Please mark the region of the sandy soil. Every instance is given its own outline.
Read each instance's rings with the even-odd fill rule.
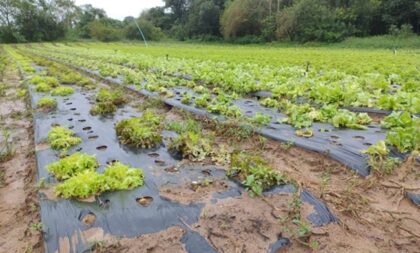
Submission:
[[[24,99],[16,97],[16,90],[20,85],[17,71],[8,67],[5,72],[3,82],[8,84],[9,87],[5,97],[0,97],[0,108],[1,126],[10,130],[14,155],[7,161],[0,163],[0,170],[2,174],[0,189],[0,253],[21,252],[43,252],[41,236],[41,232],[31,229],[31,224],[39,222],[39,217],[36,190],[34,192],[36,167],[35,166],[33,135],[31,118],[27,112]]]

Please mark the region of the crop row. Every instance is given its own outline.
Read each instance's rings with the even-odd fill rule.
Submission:
[[[271,91],[274,97],[278,99],[285,98],[293,102],[300,101],[304,98],[308,103],[321,105],[332,104],[339,106],[369,107],[390,110],[404,110],[414,113],[420,113],[420,104],[419,93],[420,87],[418,71],[412,69],[407,73],[392,73],[385,75],[379,72],[365,73],[358,75],[353,75],[334,69],[322,70],[301,66],[293,66],[275,67],[268,65],[261,65],[250,63],[234,63],[222,61],[211,61],[166,57],[152,57],[145,54],[134,54],[111,50],[100,50],[92,48],[74,47],[37,47],[33,47],[38,53],[77,57],[81,62],[87,59],[94,59],[103,63],[112,63],[134,67],[136,69],[157,72],[163,74],[190,76],[193,80],[201,83],[211,88],[217,87],[229,93],[234,92],[242,96],[257,91]],[[130,81],[140,82],[141,80],[135,79]],[[109,71],[111,76],[114,71]]]

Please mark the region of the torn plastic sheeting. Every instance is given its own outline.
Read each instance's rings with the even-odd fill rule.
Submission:
[[[334,223],[338,221],[336,217],[332,213],[326,205],[307,190],[303,190],[300,194],[300,200],[310,205],[314,208],[314,212],[310,214],[306,218],[315,226],[319,227],[330,223]],[[264,196],[270,196],[274,194],[283,192],[292,193],[297,191],[294,185],[289,184],[285,184],[287,185],[282,185],[275,187],[272,189],[263,193]]]
[[[336,222],[338,221],[336,217],[334,216],[326,205],[314,196],[309,192],[305,190],[304,189],[301,193],[300,197],[303,202],[306,202],[313,206],[315,210],[315,212],[310,214],[307,218],[314,224],[317,226],[321,226],[330,223]]]
[[[418,206],[420,206],[420,194],[411,192],[406,192],[405,194],[407,198],[409,198],[412,202],[414,204]]]
[[[267,252],[270,253],[277,253],[282,251],[279,251],[287,247],[291,244],[290,240],[287,238],[282,237],[277,241],[275,243],[271,244]]]
[[[186,249],[188,253],[217,253],[217,251],[208,243],[206,239],[201,236],[200,234],[188,228],[185,229],[187,229],[184,235],[182,236],[181,241],[182,242],[186,245]]]

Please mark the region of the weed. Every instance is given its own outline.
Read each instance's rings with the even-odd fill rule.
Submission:
[[[289,141],[285,142],[281,142],[280,146],[283,150],[287,151],[288,150],[292,147],[294,146],[294,142],[292,141]]]
[[[179,134],[186,132],[189,132],[200,133],[202,130],[201,124],[197,121],[191,118],[187,118],[189,119],[181,121],[177,121],[169,122],[169,123],[165,125],[165,129],[177,132]]]
[[[34,203],[30,203],[30,211],[32,212],[36,212],[38,210],[38,206]]]
[[[139,110],[144,111],[149,109],[150,108],[159,108],[163,106],[164,104],[162,100],[157,97],[149,97],[142,103],[138,106]]]
[[[3,129],[2,131],[3,139],[2,143],[0,147],[0,162],[4,162],[9,160],[13,157],[14,153],[13,147],[11,134],[9,130],[7,129]]]
[[[36,186],[36,187],[38,190],[41,189],[46,189],[47,187],[47,183],[45,178],[43,177],[41,178],[40,178]]]
[[[5,172],[2,170],[0,170],[0,187],[3,187],[4,185],[4,180]]]
[[[291,219],[300,219],[301,217],[301,213],[300,215],[302,203],[300,196],[300,191],[298,190],[294,192],[293,192],[291,201],[288,204],[289,208],[291,209],[290,213],[291,215]]]
[[[388,148],[386,146],[385,141],[379,141],[379,142],[373,145],[369,146],[369,148],[363,152],[369,155],[369,164],[372,169],[377,172],[381,175],[388,175],[392,173],[395,168],[400,164],[399,159],[395,158],[388,157],[386,156],[390,153],[389,152]]]
[[[249,189],[251,196],[262,195],[262,192],[275,186],[285,183],[285,177],[268,166],[268,163],[261,157],[242,152],[231,154],[231,158],[230,167],[227,172],[227,176],[231,178],[235,178],[242,181],[245,187]]]
[[[40,222],[34,222],[36,223],[32,223],[30,224],[30,228],[32,231],[43,232],[44,232],[44,225]]]
[[[98,102],[94,105],[93,105],[90,111],[91,114],[94,115],[104,115],[111,114],[115,112],[116,112],[117,108],[112,102]]]
[[[7,88],[5,84],[1,83],[0,84],[0,96],[5,96],[6,94],[6,90]]]
[[[17,88],[16,93],[19,98],[23,98],[26,97],[27,93],[27,90],[25,89],[18,89]]]
[[[257,112],[251,120],[254,123],[258,125],[268,125],[271,121],[271,117],[262,113],[258,112]]]
[[[329,183],[331,179],[331,176],[329,171],[324,171],[321,176],[320,189],[320,197],[323,198],[326,191]]]

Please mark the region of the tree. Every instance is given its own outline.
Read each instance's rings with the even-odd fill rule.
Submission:
[[[349,29],[345,24],[345,23],[336,18],[336,10],[328,7],[328,5],[319,3],[319,1],[309,0],[300,0],[298,3],[286,8],[279,13],[277,21],[277,34],[279,39],[283,39],[287,36],[292,40],[303,42],[312,41],[320,41],[335,42],[344,39],[349,33]]]
[[[143,33],[146,38],[146,40],[158,41],[164,38],[165,36],[161,29],[157,27],[156,27],[150,22],[140,17],[137,21]],[[133,18],[130,23],[127,23],[125,28],[126,38],[132,40],[142,40],[141,36],[137,27],[135,23],[134,24],[135,19]]]
[[[222,9],[225,1],[203,0],[194,0],[191,2],[191,6],[188,12],[188,17],[187,28],[190,36],[199,35],[205,35],[220,36],[220,17],[222,13]]]
[[[263,5],[260,0],[235,0],[228,5],[224,12],[221,20],[222,24],[222,28],[224,37],[228,39],[230,38],[241,37],[247,35],[260,35],[262,28],[262,21],[268,13],[268,5]]]

